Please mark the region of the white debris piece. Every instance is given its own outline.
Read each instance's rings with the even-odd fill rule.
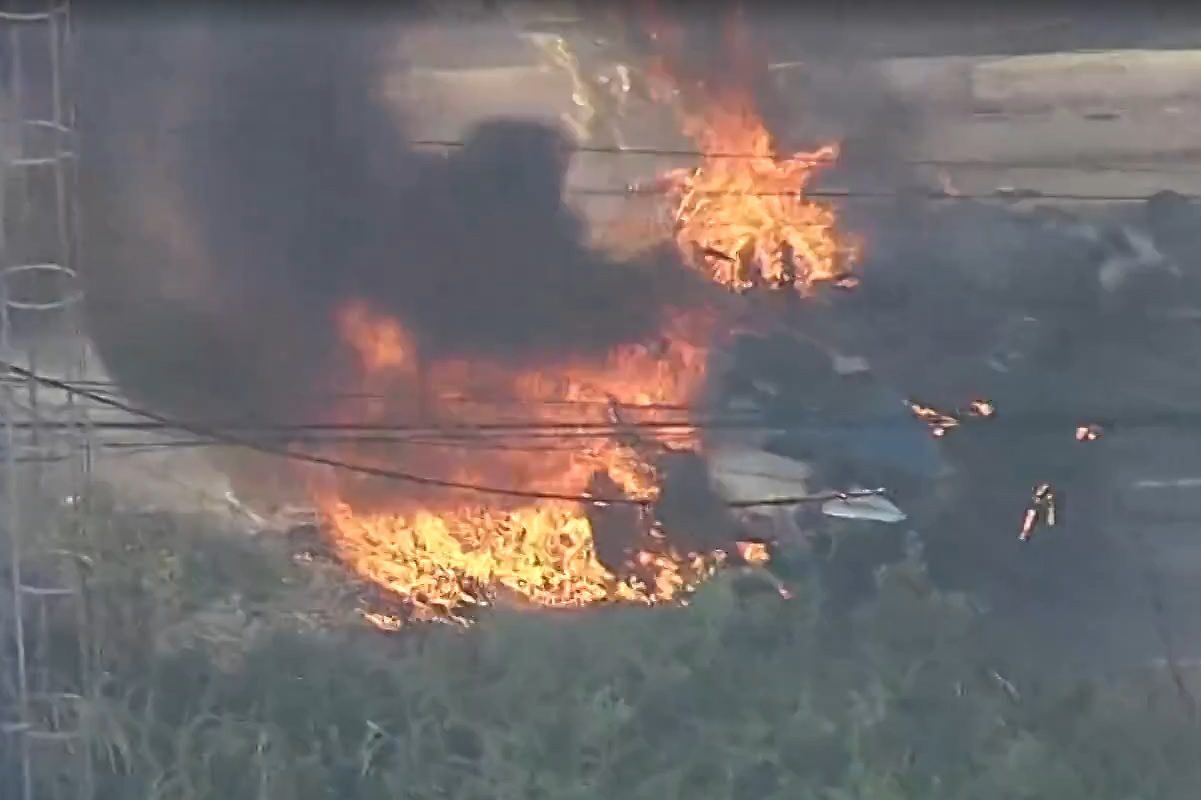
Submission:
[[[767,499],[779,499],[809,494],[814,476],[814,469],[809,464],[781,456],[756,448],[731,444],[718,447],[707,453],[709,472],[713,486],[727,501],[736,502]]]
[[[773,454],[756,448],[733,444],[717,447],[707,452],[707,465],[711,486],[725,501],[733,503],[801,497],[812,494],[814,471],[809,464]],[[776,535],[789,535],[799,538],[803,535],[796,522],[793,505],[736,508],[732,510],[735,518],[753,530],[766,529]]]
[[[745,445],[727,444],[707,451],[707,466],[712,487],[726,501],[732,503],[780,500],[812,496],[830,489],[820,486],[815,470],[810,464]],[[907,515],[887,498],[879,495],[864,495],[830,499],[821,504],[822,514],[837,518],[894,524],[907,520]],[[803,535],[796,522],[796,504],[758,506],[732,509],[736,518],[753,530],[765,530],[774,535]],[[838,487],[849,492],[864,491],[861,486]]]
[[[827,501],[822,505],[822,512],[828,516],[845,519],[872,521],[893,524],[905,521],[908,517],[903,511],[885,497],[878,495],[867,495],[835,499]],[[851,487],[851,491],[856,491],[858,487]]]
[[[866,358],[859,356],[850,356],[834,353],[832,357],[833,368],[836,373],[843,376],[855,374],[869,373],[871,369],[870,365]]]

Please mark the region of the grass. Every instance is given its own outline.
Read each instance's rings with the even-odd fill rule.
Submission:
[[[1164,681],[1153,675],[1096,684],[1061,675],[1026,655],[994,652],[969,601],[931,588],[920,563],[908,560],[879,572],[877,597],[846,615],[826,614],[812,585],[785,601],[755,576],[726,574],[705,587],[686,608],[616,608],[573,614],[493,610],[471,630],[432,625],[384,635],[360,620],[358,589],[334,566],[296,562],[283,538],[239,538],[213,530],[211,521],[98,509],[89,524],[91,631],[104,677],[85,707],[94,745],[98,797],[108,800],[430,799],[465,800],[660,800],[664,797],[805,800],[1022,800],[1174,800],[1195,795],[1201,776],[1195,757],[1198,732]]]

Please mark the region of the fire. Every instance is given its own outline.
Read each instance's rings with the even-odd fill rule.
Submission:
[[[399,409],[418,414],[423,405],[407,399],[423,396],[434,401],[416,433],[400,442],[385,462],[455,481],[576,497],[587,495],[595,475],[606,474],[629,499],[650,504],[658,495],[658,476],[651,461],[656,447],[697,447],[696,433],[684,423],[683,407],[704,379],[708,320],[694,313],[678,315],[668,323],[662,344],[620,346],[599,362],[569,361],[522,369],[466,360],[433,361],[419,371],[416,347],[399,322],[358,302],[346,305],[338,317],[340,334],[356,355],[363,382],[396,397],[365,415],[378,421]],[[665,546],[631,553],[634,577],[618,577],[598,559],[585,504],[566,499],[508,498],[454,491],[390,488],[382,499],[341,486],[324,492],[320,500],[340,558],[357,573],[398,595],[417,619],[461,619],[463,609],[488,603],[500,593],[544,607],[578,607],[605,601],[652,603],[681,598],[721,560],[721,554],[682,553]],[[646,424],[671,425],[677,419],[678,427],[644,429]],[[559,433],[547,439],[547,428]]]
[[[420,510],[408,515],[387,513],[356,514],[346,503],[336,503],[329,511],[341,557],[353,570],[403,597],[417,619],[462,619],[462,609],[487,603],[500,591],[542,607],[569,608],[616,600],[649,604],[678,598],[713,567],[721,556],[638,553],[639,564],[653,567],[653,583],[617,578],[596,559],[590,523],[573,502],[544,501],[513,509],[469,505],[449,511]]]
[[[427,358],[400,322],[357,302],[345,306],[337,318],[340,335],[353,351],[360,381],[390,399],[376,407],[343,411],[358,423],[404,412],[421,420],[412,433],[390,450],[386,465],[462,484],[508,487],[526,495],[509,497],[413,486],[378,494],[342,482],[320,495],[339,557],[360,575],[400,597],[413,618],[464,621],[464,610],[510,596],[540,607],[569,608],[610,601],[653,603],[679,599],[726,559],[722,552],[681,552],[647,518],[646,509],[659,497],[655,455],[666,448],[700,449],[696,431],[688,426],[686,408],[702,386],[713,322],[703,311],[678,312],[664,326],[660,343],[623,346],[596,360],[547,358],[536,366],[515,367],[480,360]],[[804,295],[820,282],[845,280],[856,250],[837,236],[835,210],[804,195],[817,170],[839,156],[836,144],[781,158],[748,93],[730,89],[714,94],[700,111],[680,112],[684,130],[705,154],[699,167],[671,172],[662,179],[674,206],[674,239],[689,264],[738,292],[756,285],[791,286]],[[583,501],[602,477],[612,484],[600,497],[620,493],[633,516],[621,524],[639,531],[621,550],[627,562],[615,567],[612,542],[596,540],[590,511],[603,503]],[[763,546],[746,542],[738,547],[746,563],[763,564],[769,556]],[[395,628],[395,617],[375,615],[376,625]]]
[[[811,152],[798,152],[783,158],[776,156],[774,141],[748,96],[729,91],[697,112],[681,112],[684,131],[705,155],[699,167],[671,171],[665,178],[674,206],[675,241],[688,261],[698,268],[708,270],[715,281],[741,292],[756,285],[791,286],[803,294],[819,282],[846,280],[857,248],[840,240],[836,232],[837,219],[834,209],[803,194],[818,169],[834,162],[840,153],[837,145],[829,144]]]
[[[404,331],[395,321],[386,318],[374,319],[366,305],[357,301],[342,308],[337,320],[343,338],[351,343],[368,372],[409,366],[413,348]]]

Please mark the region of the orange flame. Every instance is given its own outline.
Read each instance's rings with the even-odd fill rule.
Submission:
[[[652,429],[634,439],[623,426],[684,420],[683,407],[703,382],[709,321],[699,313],[679,314],[669,321],[660,346],[633,345],[616,348],[600,363],[573,361],[517,370],[488,363],[452,359],[429,364],[421,387],[412,369],[414,354],[410,338],[396,319],[372,313],[364,302],[344,306],[338,317],[341,335],[359,357],[363,380],[397,395],[387,410],[414,408],[404,399],[420,391],[436,398],[437,418],[426,420],[428,430],[400,442],[387,463],[412,462],[414,470],[458,481],[576,496],[585,495],[595,475],[606,474],[630,498],[651,503],[657,495],[658,478],[645,446],[696,447],[696,433],[685,425],[676,430]],[[591,524],[580,503],[559,499],[510,499],[453,492],[388,491],[382,501],[368,493],[350,499],[355,487],[340,486],[323,492],[319,500],[340,558],[360,575],[400,596],[418,619],[459,619],[462,608],[488,603],[499,591],[546,607],[577,607],[603,601],[656,602],[680,598],[721,560],[721,555],[643,549],[629,555],[639,577],[617,577],[597,559]],[[538,431],[506,431],[500,443],[494,428],[528,422],[532,414]],[[545,428],[557,426],[568,441],[545,439]],[[506,412],[505,399],[514,402],[516,411]]]
[[[715,281],[741,292],[756,285],[789,286],[804,294],[819,282],[844,280],[858,252],[855,244],[839,240],[835,209],[803,194],[818,169],[834,162],[839,153],[838,145],[830,144],[811,152],[799,152],[783,158],[776,156],[773,138],[754,109],[750,98],[738,92],[729,92],[697,113],[683,113],[683,128],[705,155],[699,167],[671,171],[665,178],[674,206],[675,239],[685,258],[698,269],[707,270]]]
[[[399,321],[373,313],[365,303],[350,303],[338,314],[339,333],[356,354],[362,381],[389,395],[388,402],[372,410],[343,409],[356,420],[406,410],[422,416],[422,428],[389,451],[388,466],[411,465],[413,471],[463,483],[511,487],[532,493],[583,497],[602,475],[629,498],[648,505],[658,497],[659,477],[653,463],[656,448],[700,448],[695,430],[687,426],[686,406],[702,387],[714,320],[701,310],[676,313],[663,325],[661,343],[620,346],[599,360],[561,359],[521,368],[469,359],[425,360]],[[542,607],[570,608],[608,601],[652,603],[679,599],[726,559],[722,552],[678,552],[655,527],[625,551],[627,562],[618,576],[596,540],[586,503],[564,498],[501,498],[462,492],[389,489],[382,499],[357,486],[340,484],[319,497],[339,556],[356,572],[404,599],[414,618],[463,620],[462,610],[509,595]],[[693,268],[710,271],[715,281],[739,291],[764,283],[808,293],[817,282],[844,279],[857,250],[837,237],[835,210],[803,195],[818,168],[839,156],[835,144],[781,158],[748,93],[725,88],[700,113],[681,113],[683,129],[705,154],[699,167],[671,172],[663,179],[674,204],[675,242]],[[681,97],[672,76],[662,69],[654,89],[662,96]],[[739,547],[745,562],[763,564],[769,556],[763,547],[745,543]],[[377,625],[394,628],[395,618],[376,615]],[[539,430],[514,431],[532,417]],[[678,31],[664,25],[664,41]]]
[[[343,338],[350,343],[356,351],[365,369],[370,372],[411,366],[412,344],[400,325],[393,320],[385,318],[375,319],[366,305],[360,302],[353,302],[343,307],[337,316],[337,322]]]

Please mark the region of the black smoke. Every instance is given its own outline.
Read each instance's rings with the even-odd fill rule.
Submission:
[[[354,289],[396,311],[417,334],[423,351],[434,357],[477,356],[519,362],[544,362],[565,354],[600,356],[618,343],[644,340],[659,328],[665,306],[687,300],[686,272],[675,263],[616,265],[583,245],[584,224],[562,201],[569,143],[557,130],[524,122],[495,121],[482,124],[467,137],[465,146],[446,157],[424,160],[395,210],[396,220],[380,230],[386,248],[399,248],[388,264],[362,264],[363,271],[353,276]]]
[[[193,12],[190,16],[99,22],[83,29],[81,121],[88,148],[83,183],[89,327],[108,370],[135,399],[187,416],[296,416],[316,412],[311,390],[349,360],[334,330],[334,313],[348,298],[360,298],[407,325],[425,358],[476,357],[515,365],[603,353],[618,343],[645,340],[657,330],[667,305],[690,303],[705,288],[669,255],[638,264],[614,264],[584,244],[584,223],[562,200],[569,144],[556,129],[524,121],[496,120],[479,125],[460,147],[444,152],[409,148],[396,110],[380,94],[400,23],[333,24],[327,16],[238,20]]]

